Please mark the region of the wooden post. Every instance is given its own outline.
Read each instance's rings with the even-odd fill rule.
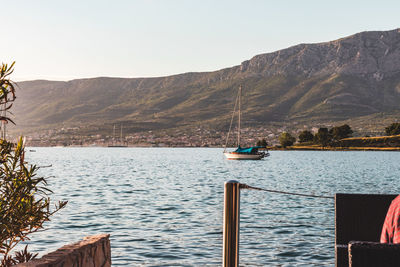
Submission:
[[[225,183],[224,192],[224,202],[223,237],[223,267],[239,267],[239,251],[240,213],[240,183],[232,180]]]

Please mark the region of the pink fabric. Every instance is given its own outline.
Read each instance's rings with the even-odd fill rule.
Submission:
[[[382,243],[400,243],[400,196],[399,194],[392,202],[388,210],[384,223],[382,230],[380,241]]]

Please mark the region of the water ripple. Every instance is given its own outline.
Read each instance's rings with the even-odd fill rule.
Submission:
[[[52,164],[53,168],[41,168],[39,174],[46,177],[55,176],[48,180],[56,200],[69,200],[67,207],[53,217],[52,221],[46,224],[47,231],[34,234],[31,241],[27,241],[33,250],[43,254],[68,243],[80,240],[83,236],[100,233],[111,233],[112,261],[115,266],[221,266],[222,237],[223,185],[225,181],[235,179],[247,184],[264,188],[302,193],[312,193],[333,196],[336,192],[347,193],[396,193],[400,190],[394,183],[400,175],[400,153],[380,152],[333,152],[271,151],[271,157],[262,161],[250,162],[225,161],[221,149],[115,148],[35,148],[36,153],[27,153],[28,161],[40,165]],[[241,266],[334,266],[334,206],[332,200],[304,198],[249,190],[243,190],[241,196],[241,213],[240,260]]]

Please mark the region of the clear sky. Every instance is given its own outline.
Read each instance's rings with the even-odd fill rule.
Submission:
[[[236,65],[258,54],[271,52],[301,43],[313,43],[333,40],[362,31],[377,30],[390,30],[400,27],[400,1],[370,0],[359,1],[343,0],[328,1],[320,0],[240,0],[107,0],[57,0],[1,0],[1,22],[0,61],[8,63],[16,60],[15,72],[12,77],[16,81],[36,79],[65,80],[103,76],[116,77],[154,77],[189,72],[212,71]]]

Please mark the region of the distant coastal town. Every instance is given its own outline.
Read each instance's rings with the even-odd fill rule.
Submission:
[[[227,132],[202,128],[197,128],[189,133],[183,130],[165,131],[153,131],[139,132],[131,134],[127,134],[122,137],[118,136],[97,134],[85,136],[74,134],[77,128],[63,128],[58,131],[53,130],[38,134],[33,134],[26,137],[27,145],[32,146],[108,146],[114,143],[123,144],[128,146],[143,147],[221,147],[225,144]],[[244,128],[240,131],[244,137],[240,142],[244,145],[253,145],[260,139],[264,138],[271,142],[278,143],[277,138],[284,129],[280,131],[274,131],[264,128]],[[234,136],[231,141],[230,145],[234,145]]]
[[[84,147],[93,146],[105,147],[114,144],[121,144],[134,147],[223,147],[226,141],[227,131],[223,131],[201,127],[196,128],[189,131],[184,129],[148,131],[127,134],[122,136],[113,136],[113,134],[94,134],[88,135],[78,134],[79,128],[75,127],[67,128],[68,127],[55,130],[50,130],[43,132],[30,134],[26,136],[27,146],[86,146]],[[314,134],[318,132],[319,128],[305,125],[292,125],[288,124],[287,126],[271,127],[246,127],[241,129],[241,146],[250,146],[254,145],[260,140],[266,140],[269,146],[280,146],[279,136],[284,132],[289,132],[296,137],[302,132],[306,130]],[[229,139],[228,146],[235,146],[235,132]],[[364,131],[360,128],[356,128],[354,136],[366,136],[359,133]],[[377,133],[381,136],[384,132],[382,128],[382,133]]]

